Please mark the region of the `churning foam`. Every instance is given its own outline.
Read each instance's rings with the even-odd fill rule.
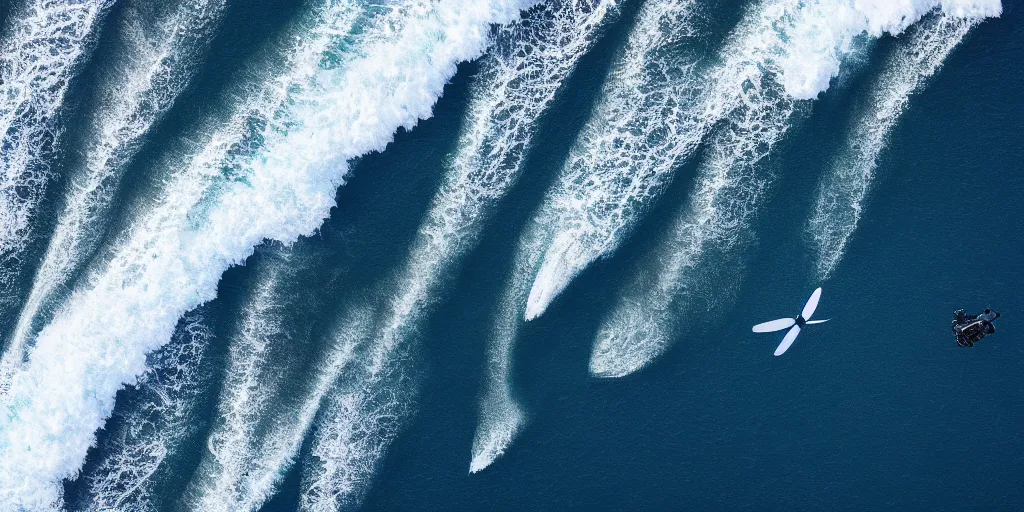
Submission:
[[[154,476],[163,466],[165,459],[179,449],[185,436],[190,434],[195,412],[194,408],[207,380],[201,372],[201,366],[212,336],[200,313],[190,313],[185,316],[170,343],[150,355],[149,368],[136,385],[138,400],[123,417],[123,421],[115,431],[108,433],[99,449],[100,461],[79,477],[87,483],[87,499],[83,508],[91,512],[114,510],[128,512],[154,511],[158,509],[153,496]]]
[[[418,251],[430,257],[414,257],[413,261],[430,261],[432,281],[445,272],[441,265],[454,254],[462,255],[468,248],[467,238],[475,242],[484,215],[509,189],[519,174],[525,153],[531,142],[535,124],[576,64],[592,45],[598,29],[612,10],[613,1],[598,2],[570,1],[547,4],[534,9],[524,21],[507,26],[497,35],[495,45],[481,64],[481,70],[474,83],[468,118],[461,135],[451,174],[435,201],[422,232],[427,235],[421,247],[427,249],[427,240],[435,240],[436,249]],[[489,347],[488,375],[482,399],[480,422],[474,439],[470,472],[479,471],[497,456],[491,438],[494,432],[518,429],[519,421],[510,426],[506,419],[518,415],[507,384],[508,372],[496,358],[507,362],[500,338],[494,338]],[[505,416],[489,413],[496,407],[506,411]],[[421,274],[413,264],[411,275]],[[454,244],[463,244],[457,251]],[[503,446],[512,440],[510,435]]]
[[[611,253],[623,240],[646,207],[660,194],[680,159],[689,155],[713,124],[737,106],[732,84],[738,76],[712,77],[697,76],[690,68],[666,61],[657,54],[670,38],[664,31],[688,26],[683,20],[663,24],[654,14],[658,10],[680,9],[678,1],[646,4],[616,73],[609,79],[602,102],[577,144],[554,191],[539,214],[551,227],[543,234],[549,238],[526,305],[525,318],[537,318],[578,273],[596,259]],[[806,17],[808,12],[818,12],[822,17],[807,23],[787,23],[787,36],[801,42],[786,45],[780,53],[765,56],[782,70],[780,79],[788,95],[795,99],[812,99],[827,88],[830,80],[837,75],[842,57],[851,51],[857,37],[864,33],[873,36],[898,33],[941,3],[937,0],[898,2],[871,0],[862,2],[817,0],[791,7],[789,17]],[[998,0],[941,2],[946,12],[975,16],[997,14],[1000,9]],[[786,8],[784,3],[776,2],[759,9],[764,12]],[[729,52],[755,50],[733,47]],[[775,29],[766,26],[768,36]]]
[[[903,41],[885,67],[885,71],[875,84],[868,108],[860,115],[852,127],[847,144],[820,183],[814,211],[806,227],[818,254],[817,268],[820,280],[827,279],[838,264],[862,214],[862,206],[874,177],[878,157],[885,146],[887,136],[905,108],[911,94],[922,86],[939,68],[948,55],[980,20],[976,18],[957,18],[941,14],[932,17],[909,31],[907,41]]]
[[[484,50],[491,23],[506,23],[517,17],[523,2],[420,2],[395,8],[409,15],[383,39],[370,42],[342,66],[334,66],[331,54],[310,60],[290,60],[286,77],[268,77],[270,92],[238,105],[241,122],[211,135],[207,146],[168,182],[162,198],[129,230],[102,270],[71,296],[63,308],[40,333],[30,358],[0,402],[0,501],[24,508],[51,508],[59,502],[60,480],[76,473],[95,434],[112,409],[116,391],[145,370],[145,355],[168,341],[178,318],[186,311],[214,297],[220,274],[231,265],[241,263],[264,238],[289,242],[316,229],[329,212],[350,158],[384,148],[398,127],[410,128],[428,115],[459,62],[478,57]],[[254,130],[259,144],[237,156],[231,151]],[[285,101],[265,103],[262,99],[277,94]]]
[[[11,375],[23,362],[36,315],[64,285],[85,256],[94,249],[101,227],[125,166],[137,150],[143,136],[160,116],[171,107],[175,99],[188,83],[194,70],[196,56],[203,48],[223,9],[224,0],[191,0],[183,3],[172,13],[151,26],[147,5],[128,11],[126,24],[122,28],[129,46],[119,49],[110,68],[117,70],[103,86],[100,108],[91,119],[89,132],[93,137],[85,149],[82,168],[74,171],[64,207],[38,270],[30,293],[23,306],[0,366],[0,387],[5,387]]]
[[[797,100],[816,97],[837,73],[843,57],[853,51],[859,34],[899,33],[917,19],[906,19],[911,14],[921,17],[925,11],[883,8],[874,11],[864,10],[871,6],[820,1],[816,2],[779,1],[766,6],[738,31],[740,43],[727,46],[726,71],[731,67],[743,71],[739,74],[725,73],[740,80],[716,81],[719,88],[729,88],[744,101],[729,117],[729,126],[713,140],[688,208],[676,222],[670,235],[659,245],[652,260],[654,283],[645,282],[642,275],[626,292],[599,330],[590,362],[590,372],[599,377],[622,377],[643,367],[663,352],[675,335],[672,310],[680,295],[693,290],[701,276],[700,260],[712,246],[726,253],[737,251],[735,246],[750,234],[750,222],[770,177],[757,175],[757,162],[769,153],[772,145],[784,135]]]
[[[538,214],[539,222],[548,226],[537,233],[547,240],[539,247],[544,253],[526,303],[525,319],[529,320],[539,316],[577,273],[597,258],[613,250],[640,212],[665,185],[675,165],[694,150],[709,128],[720,116],[717,105],[702,106],[697,99],[702,84],[695,72],[696,58],[680,50],[681,43],[694,36],[692,0],[654,0],[645,3],[622,51],[608,76],[598,105],[577,140],[553,190],[548,195]]]
[[[328,392],[320,395],[323,399],[309,453],[303,468],[299,510],[331,512],[357,506],[368,489],[373,475],[383,455],[411,410],[412,384],[403,372],[400,362],[407,354],[404,345],[395,336],[399,334],[391,330],[392,337],[386,338],[363,332],[361,337],[352,336],[351,323],[346,321],[347,326],[342,335],[365,343],[370,336],[374,338],[368,353],[361,354],[357,364],[349,365],[354,371],[343,373]]]
[[[11,21],[4,29],[4,38],[0,45],[0,148],[0,224],[0,283],[5,287],[20,267],[19,254],[29,240],[31,219],[51,177],[51,156],[59,131],[55,116],[63,103],[69,81],[76,67],[94,39],[92,35],[97,21],[113,0],[70,2],[62,0],[34,0],[10,13]]]
[[[280,301],[281,274],[292,274],[276,267],[262,278],[244,314],[239,331],[231,342],[227,377],[218,406],[216,423],[207,441],[207,450],[183,497],[185,507],[192,510],[235,511],[256,510],[271,496],[293,462],[323,400],[338,376],[353,360],[355,351],[369,331],[369,314],[357,309],[343,331],[329,346],[327,356],[305,380],[311,384],[298,404],[281,400],[283,379],[297,377],[285,374],[274,362],[295,340],[285,326]]]

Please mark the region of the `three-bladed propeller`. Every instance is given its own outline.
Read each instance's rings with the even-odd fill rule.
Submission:
[[[775,356],[779,356],[786,352],[798,336],[803,326],[823,323],[828,321],[828,319],[811,321],[810,319],[817,307],[821,294],[822,290],[819,286],[811,295],[808,299],[803,308],[800,315],[796,318],[783,318],[755,325],[752,329],[754,333],[761,333],[774,332],[789,328],[789,330],[774,353]]]

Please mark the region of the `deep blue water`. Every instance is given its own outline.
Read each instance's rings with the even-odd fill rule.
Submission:
[[[516,251],[602,99],[600,92],[640,17],[643,1],[624,0],[602,26],[547,108],[528,128],[532,135],[516,182],[492,205],[475,243],[448,265],[382,384],[365,376],[368,359],[358,359],[339,376],[339,383],[372,391],[379,418],[387,416],[390,397],[402,406],[378,459],[373,457],[345,510],[1010,510],[1024,507],[1024,465],[1021,303],[1024,181],[1018,170],[1024,151],[1024,104],[1017,91],[1024,51],[1024,8],[1004,1],[1002,15],[979,23],[912,95],[884,142],[860,220],[834,272],[822,280],[807,226],[822,181],[906,37],[882,36],[844,60],[841,74],[818,99],[799,102],[788,132],[755,167],[768,180],[736,252],[709,250],[703,267],[710,284],[691,307],[675,303],[668,313],[677,321],[669,349],[632,375],[600,379],[587,372],[594,338],[637,274],[653,273],[651,255],[694,201],[704,163],[715,151],[711,135],[671,168],[674,177],[610,254],[585,267],[537,320],[521,323],[512,352],[510,382],[528,420],[505,452],[483,471],[467,474],[488,373],[488,341],[516,260]],[[399,128],[385,150],[355,157],[328,217],[316,231],[288,246],[269,240],[218,278],[216,297],[191,311],[210,332],[202,358],[187,369],[199,377],[169,452],[140,489],[125,489],[114,509],[190,510],[204,479],[209,437],[223,424],[221,398],[231,383],[232,357],[258,296],[272,278],[274,324],[263,361],[266,401],[250,410],[265,419],[245,435],[273,440],[278,424],[298,416],[289,407],[302,401],[347,314],[366,306],[381,316],[406,287],[402,271],[433,199],[451,166],[485,60],[460,63],[428,118],[411,129]],[[301,1],[228,1],[186,87],[145,133],[125,165],[95,246],[74,270],[65,289],[86,290],[118,252],[176,169],[188,166],[178,148],[201,144],[207,120],[227,118],[239,91],[260,81],[255,72],[312,8]],[[56,114],[55,174],[33,219],[35,234],[15,263],[4,268],[14,276],[0,320],[6,338],[14,326],[94,132],[87,123],[108,105],[96,91],[120,70],[104,57],[129,41],[121,28],[139,2],[123,0],[104,10],[89,50],[70,77],[67,98]],[[155,400],[146,387],[126,385],[117,394],[113,416],[97,434],[78,477],[59,481],[68,511],[98,506],[90,478],[102,477],[124,431],[168,428],[161,415],[176,415],[174,399],[144,427],[132,427],[131,415]],[[697,54],[698,68],[713,69],[734,28],[754,7],[738,0],[697,7],[696,35],[671,51]],[[322,424],[315,421],[267,497],[249,505],[266,511],[297,510],[306,491],[303,472]],[[752,334],[751,324],[797,313],[804,299],[817,285],[825,289],[816,317],[832,319],[803,333],[784,357],[770,355],[781,335]],[[948,326],[955,308],[1001,310],[997,334],[970,349],[958,348]],[[60,293],[35,320],[37,332],[66,313],[77,303]],[[19,11],[0,3],[0,19],[8,28]],[[157,368],[156,382],[171,382],[175,372]],[[187,334],[188,316],[178,323],[175,340]],[[353,414],[350,423],[372,423],[371,418]],[[720,120],[709,133],[727,129]]]

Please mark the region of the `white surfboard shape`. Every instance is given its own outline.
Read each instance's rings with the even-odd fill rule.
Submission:
[[[823,323],[829,320],[810,320],[819,303],[822,290],[819,286],[810,296],[804,306],[800,315],[796,318],[783,318],[758,324],[752,327],[753,332],[758,333],[774,332],[789,328],[789,330],[774,353],[775,356],[779,356],[786,352],[795,340],[804,326]]]

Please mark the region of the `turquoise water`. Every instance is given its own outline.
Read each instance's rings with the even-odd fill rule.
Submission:
[[[81,42],[59,37],[42,40],[65,52],[45,69],[0,68],[9,92],[20,76],[53,77],[57,92],[9,117],[14,100],[4,94],[4,204],[2,244],[4,380],[0,382],[0,510],[614,510],[1017,509],[1020,501],[1022,395],[1019,384],[1020,235],[1022,103],[1012,86],[1024,48],[1024,9],[1008,1],[999,16],[967,19],[922,7],[923,19],[872,36],[856,24],[838,24],[845,2],[557,2],[539,6],[503,1],[477,13],[453,1],[403,9],[389,3],[183,0],[159,6],[131,0],[61,4],[23,0],[0,5],[4,48],[28,48],[15,30],[36,3],[55,16],[81,28]],[[816,317],[831,321],[805,330],[784,357],[771,356],[783,334],[751,334],[753,324],[794,314],[818,285],[824,290]],[[997,334],[971,349],[958,348],[948,327],[953,309],[1002,311]],[[30,127],[41,127],[32,144],[18,144]]]

